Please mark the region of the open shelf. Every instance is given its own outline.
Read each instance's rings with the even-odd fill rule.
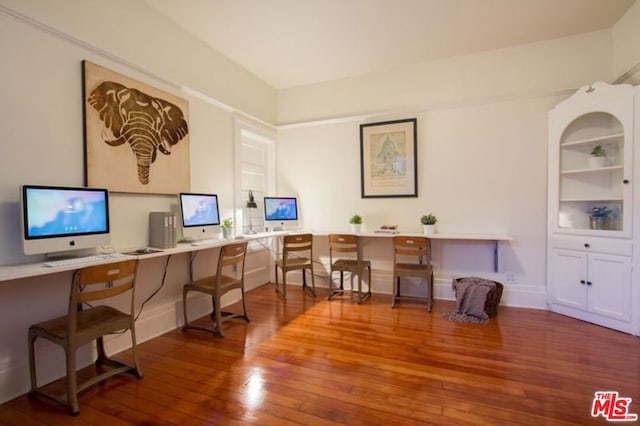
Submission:
[[[624,133],[617,133],[609,135],[594,137],[572,141],[562,142],[561,144],[561,148],[584,145],[593,145],[600,144],[622,140],[624,136]]]
[[[559,172],[563,175],[576,174],[589,174],[604,173],[616,171],[620,170],[621,171],[625,168],[621,165],[615,165],[613,166],[608,166],[597,168],[587,168],[583,169],[565,170]]]

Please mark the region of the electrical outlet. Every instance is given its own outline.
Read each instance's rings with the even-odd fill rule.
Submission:
[[[512,272],[507,272],[504,274],[505,280],[508,283],[515,283],[516,281],[515,274]]]

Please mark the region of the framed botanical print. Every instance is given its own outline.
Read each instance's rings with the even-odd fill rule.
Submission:
[[[364,124],[360,124],[361,198],[404,197],[417,197],[417,118]]]

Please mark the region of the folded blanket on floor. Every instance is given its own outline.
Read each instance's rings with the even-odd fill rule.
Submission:
[[[455,312],[445,315],[446,319],[457,322],[484,323],[488,323],[489,317],[484,309],[488,292],[496,287],[495,282],[481,278],[475,277],[470,277],[457,280],[453,280],[452,286],[456,295],[456,299],[457,303]]]

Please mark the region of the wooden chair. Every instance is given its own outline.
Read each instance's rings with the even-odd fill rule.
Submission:
[[[247,245],[247,241],[239,243],[229,244],[221,247],[217,265],[217,270],[215,275],[192,281],[183,286],[183,305],[184,321],[183,330],[193,329],[215,333],[224,338],[223,323],[233,319],[241,318],[249,323],[245,302],[244,287],[244,273]],[[212,298],[213,310],[211,315],[215,320],[215,327],[209,328],[192,325],[188,320],[187,303],[187,295],[189,291],[194,291],[209,294]],[[221,299],[223,295],[234,289],[239,289],[241,294],[242,308],[242,314],[223,311],[221,307]]]
[[[393,275],[394,279],[393,288],[392,308],[396,307],[396,302],[400,299],[426,301],[427,305],[427,310],[431,312],[433,297],[433,269],[431,263],[431,255],[430,240],[424,237],[393,236],[394,254],[394,260]],[[426,286],[426,297],[418,296],[400,295],[400,278],[415,277],[424,279]]]
[[[286,273],[295,270],[302,270],[303,290],[308,292],[312,297],[316,298],[313,265],[313,236],[310,234],[301,234],[287,235],[283,237],[282,257],[276,260],[275,272],[276,282],[276,292],[280,293],[285,300],[286,294],[287,289],[286,282]],[[279,267],[282,271],[283,278],[282,291],[279,287],[278,272]],[[305,271],[310,270],[312,287],[308,288]]]
[[[358,303],[360,304],[371,295],[371,262],[368,260],[363,260],[361,251],[360,240],[357,235],[347,234],[329,234],[329,248],[330,260],[329,293],[328,300],[332,300],[337,296],[344,293],[344,273],[347,272],[358,277]],[[368,272],[367,292],[363,294],[362,289],[362,277],[366,268]],[[333,282],[333,276],[334,272],[340,272],[340,287],[334,287]],[[337,255],[339,257],[334,259]]]
[[[142,379],[136,348],[134,302],[137,260],[128,260],[115,263],[85,267],[74,272],[72,281],[67,314],[58,318],[33,325],[29,328],[28,337],[29,360],[31,383],[30,396],[41,394],[70,407],[73,415],[80,413],[77,396],[79,392],[107,378],[125,371]],[[35,359],[35,342],[37,338],[44,338],[62,347],[65,351],[66,363],[66,393],[56,395],[37,387]],[[133,366],[108,358],[105,351],[103,337],[108,334],[125,331],[130,330],[133,359]],[[95,365],[99,374],[79,384],[76,375],[76,349],[94,340],[97,344],[97,357]],[[110,306],[95,304],[128,292],[130,308],[128,314]],[[89,308],[83,309],[83,304],[87,304]]]

